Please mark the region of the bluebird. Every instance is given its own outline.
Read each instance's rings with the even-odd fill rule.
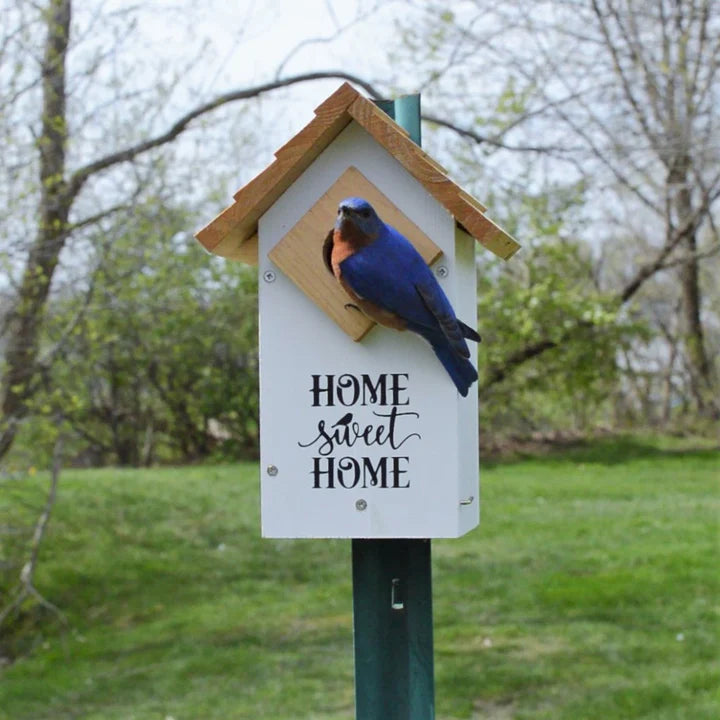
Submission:
[[[349,305],[356,308],[381,325],[397,330],[410,330],[420,335],[428,341],[462,396],[467,396],[469,388],[478,378],[477,372],[469,360],[470,354],[466,339],[481,342],[478,333],[457,318],[449,301],[432,272],[416,249],[400,232],[383,222],[369,203],[362,198],[350,197],[340,203],[334,229],[328,234],[323,247],[323,255],[326,266],[339,282],[352,301]]]

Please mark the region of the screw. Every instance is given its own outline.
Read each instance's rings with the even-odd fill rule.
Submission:
[[[273,282],[276,278],[276,276],[274,272],[270,270],[267,270],[263,275],[264,280],[269,283]]]
[[[273,477],[277,476],[278,472],[278,468],[277,467],[273,465],[269,465],[266,471],[269,476]]]
[[[441,278],[444,278],[448,276],[448,270],[446,266],[442,265],[441,265],[437,267],[436,272],[437,276]]]
[[[367,503],[364,499],[360,499],[356,501],[355,506],[358,511],[364,511],[367,507]]]

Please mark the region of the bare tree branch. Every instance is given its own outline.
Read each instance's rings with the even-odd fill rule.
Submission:
[[[624,305],[636,294],[646,281],[659,272],[682,261],[668,263],[667,259],[689,232],[691,232],[703,216],[708,206],[716,199],[717,195],[706,195],[704,201],[694,214],[680,227],[675,230],[653,260],[640,267],[632,278],[616,296],[618,304]],[[568,329],[559,340],[542,339],[533,341],[522,348],[513,352],[506,358],[490,367],[483,382],[479,386],[479,392],[483,393],[492,386],[503,381],[521,366],[551,350],[573,340],[579,331],[592,327],[591,323],[581,322]],[[707,252],[708,256],[717,252],[720,248],[716,247]]]
[[[690,262],[694,262],[712,257],[720,253],[720,243],[715,243],[714,246],[704,250],[700,250],[692,254],[686,253],[664,263],[658,270],[659,271],[665,270],[684,265]]]
[[[518,152],[549,153],[567,153],[573,150],[567,146],[551,145],[546,146],[540,145],[509,145],[503,142],[497,137],[483,135],[471,129],[459,125],[448,119],[440,117],[436,115],[423,114],[421,118],[425,121],[450,130],[461,136],[469,139],[478,144],[484,144],[503,149]]]
[[[27,402],[37,385],[36,377],[43,366],[38,364],[38,342],[43,312],[47,302],[51,284],[62,251],[71,232],[101,218],[100,214],[74,224],[68,223],[71,211],[81,189],[89,178],[109,168],[133,161],[143,154],[172,142],[195,120],[228,103],[255,98],[271,91],[311,81],[335,79],[351,82],[361,87],[372,96],[378,97],[378,92],[372,84],[355,75],[341,71],[311,72],[288,77],[222,94],[210,101],[197,106],[178,118],[165,132],[120,150],[112,152],[69,173],[66,164],[66,151],[68,136],[66,70],[70,41],[72,1],[68,0],[50,0],[49,10],[45,15],[46,32],[45,54],[42,72],[43,82],[42,134],[37,143],[40,151],[40,196],[38,206],[39,221],[36,238],[30,244],[20,285],[16,293],[15,310],[8,319],[8,342],[5,349],[5,366],[0,384],[0,456],[4,455],[13,443],[20,423],[29,411]]]
[[[56,442],[53,454],[50,483],[44,508],[36,523],[30,545],[30,551],[29,556],[20,573],[18,586],[15,591],[15,597],[0,612],[0,628],[9,617],[17,612],[28,597],[32,596],[44,607],[53,612],[66,627],[68,623],[63,612],[56,606],[45,598],[34,586],[34,578],[42,545],[56,500],[62,462],[63,441],[61,435]]]
[[[635,95],[631,81],[627,75],[620,58],[618,45],[612,40],[605,15],[600,8],[597,0],[592,0],[592,7],[595,14],[605,42],[605,47],[611,55],[615,72],[620,82],[624,95],[634,114],[636,120],[656,152],[661,154],[659,139],[651,129],[646,115],[640,101]],[[646,86],[650,88],[649,96],[652,102],[650,104],[657,112],[657,92],[644,59],[637,51],[634,44],[634,40],[630,38],[617,11],[613,8],[612,3],[608,3],[608,9],[621,33],[628,48],[636,65],[641,66],[646,78]]]
[[[68,235],[84,227],[93,225],[106,218],[118,212],[125,210],[129,210],[133,205],[128,202],[124,202],[102,210],[94,214],[85,217],[68,225],[66,229],[66,234]],[[135,193],[133,199],[137,198]]]
[[[670,232],[666,242],[653,260],[641,266],[619,294],[618,298],[623,303],[627,302],[640,288],[645,281],[666,267],[666,260],[670,255],[690,233],[694,233],[697,227],[709,208],[716,196],[706,195],[703,201],[690,217],[686,218],[681,226]]]
[[[512,353],[500,363],[490,367],[483,382],[478,385],[478,391],[481,395],[492,386],[503,381],[514,371],[519,367],[550,350],[558,347],[562,341],[543,339],[529,344],[519,350]],[[567,332],[562,339],[568,339],[571,333]]]
[[[302,49],[313,45],[328,44],[333,42],[352,28],[363,22],[376,13],[378,9],[377,3],[365,11],[360,10],[356,16],[350,21],[344,25],[341,25],[335,13],[332,3],[326,0],[325,6],[335,28],[334,32],[328,36],[307,38],[301,41],[290,50],[280,63],[275,72],[275,80],[280,79],[286,67],[289,63]]]
[[[252,99],[274,90],[310,81],[333,79],[341,79],[359,85],[373,97],[380,97],[378,90],[370,83],[355,75],[339,71],[326,71],[301,74],[222,94],[210,101],[196,107],[183,115],[164,133],[119,151],[114,152],[78,169],[72,174],[68,183],[68,197],[74,198],[88,178],[94,174],[118,164],[128,162],[145,152],[169,143],[181,134],[192,121],[222,106],[235,101]]]

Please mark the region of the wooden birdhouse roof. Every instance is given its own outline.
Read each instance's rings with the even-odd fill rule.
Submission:
[[[276,152],[274,162],[233,195],[235,201],[195,235],[201,243],[212,254],[257,265],[257,236],[258,220],[299,177],[350,122],[355,121],[404,167],[455,219],[458,224],[487,249],[507,261],[521,246],[484,214],[485,207],[448,177],[446,170],[409,138],[407,132],[375,105],[345,82],[317,108],[313,120]]]

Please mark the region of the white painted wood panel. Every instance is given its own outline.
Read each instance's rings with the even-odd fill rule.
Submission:
[[[267,258],[267,253],[350,165],[354,165],[444,250],[438,264],[447,267],[447,275],[439,279],[460,317],[472,325],[475,319],[474,241],[461,234],[457,238],[453,218],[384,150],[354,122],[316,160],[259,221],[261,409],[261,474],[263,535],[267,537],[457,537],[477,525],[478,518],[477,403],[474,392],[462,399],[428,344],[416,335],[375,327],[360,343],[354,343]],[[370,384],[380,388],[385,377],[386,398],[373,400]],[[351,403],[355,381],[361,386],[366,375],[364,403],[362,393]],[[328,405],[327,383],[334,383],[333,405]],[[326,436],[343,429],[331,443]],[[471,505],[459,504],[473,495]],[[348,385],[338,394],[339,381]],[[328,228],[317,228],[323,236]]]

